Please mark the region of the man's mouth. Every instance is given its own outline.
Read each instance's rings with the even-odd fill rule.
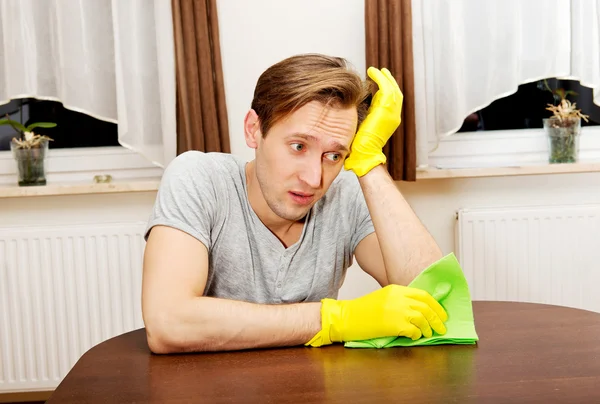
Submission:
[[[289,193],[292,199],[298,204],[303,205],[307,205],[311,203],[314,199],[314,194],[302,192],[292,191],[289,192]]]

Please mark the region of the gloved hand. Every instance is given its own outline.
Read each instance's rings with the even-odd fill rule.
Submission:
[[[432,330],[441,335],[446,334],[446,329],[443,323],[447,320],[447,314],[441,305],[427,292],[421,289],[396,285],[390,285],[353,300],[322,299],[321,314],[322,330],[305,344],[317,347],[335,342],[358,341],[389,336],[404,336],[415,340],[423,336],[432,337]]]
[[[403,101],[403,95],[391,73],[385,67],[381,71],[373,67],[369,67],[367,73],[377,84],[379,88],[373,98],[366,117],[359,127],[352,144],[350,153],[345,162],[345,169],[354,171],[357,176],[361,177],[377,166],[386,162],[386,157],[383,152],[383,148],[401,122],[401,112]]]

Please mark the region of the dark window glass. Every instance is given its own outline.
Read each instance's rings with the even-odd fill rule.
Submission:
[[[553,112],[546,110],[547,104],[558,105],[560,98],[552,93],[558,89],[575,92],[577,94],[568,94],[567,99],[576,104],[583,114],[589,115],[589,122],[582,121],[582,126],[591,126],[600,125],[600,106],[593,104],[593,90],[582,85],[576,80],[560,80],[552,78],[520,85],[515,93],[495,101],[488,106],[468,116],[458,132],[506,130],[538,128],[543,128],[543,119],[551,116]]]
[[[73,111],[66,108],[59,102],[28,98],[24,99],[13,100],[9,103],[0,106],[0,117],[5,118],[7,114],[13,119],[26,125],[35,122],[53,122],[58,125],[53,128],[34,128],[35,133],[50,136],[54,140],[48,144],[51,149],[64,148],[94,147],[109,146],[119,146],[117,124],[100,120],[83,113]],[[10,125],[0,126],[0,150],[10,150],[10,139],[17,135]]]

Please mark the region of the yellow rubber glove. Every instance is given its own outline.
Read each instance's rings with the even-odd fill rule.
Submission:
[[[443,323],[447,320],[447,314],[441,305],[427,292],[421,289],[396,285],[390,285],[353,300],[322,299],[321,314],[322,330],[305,344],[316,347],[336,342],[357,341],[390,336],[403,336],[415,340],[423,336],[432,337],[432,330],[441,335],[446,334],[446,329]]]
[[[401,112],[403,101],[403,95],[391,73],[385,67],[381,71],[373,67],[369,67],[367,73],[377,84],[379,88],[373,98],[366,117],[359,127],[351,146],[351,152],[345,162],[345,169],[354,171],[357,176],[361,177],[377,166],[386,162],[386,157],[383,152],[383,148],[401,122]]]

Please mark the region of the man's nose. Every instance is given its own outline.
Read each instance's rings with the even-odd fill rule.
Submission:
[[[319,155],[318,158],[314,157],[305,160],[300,174],[300,179],[304,182],[309,186],[314,189],[320,188],[322,181],[322,159]]]

